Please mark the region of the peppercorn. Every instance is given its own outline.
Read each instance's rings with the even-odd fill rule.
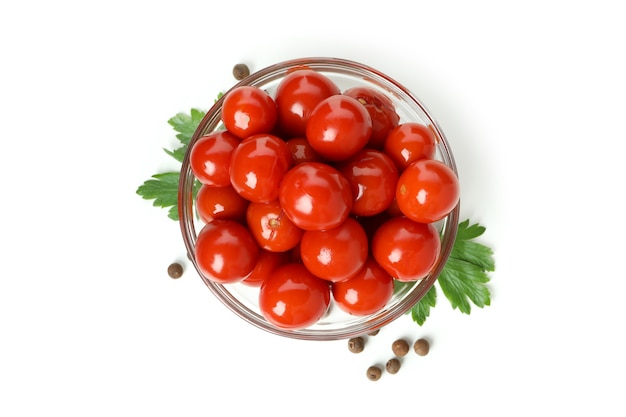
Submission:
[[[168,274],[170,278],[177,279],[181,277],[183,273],[183,268],[181,264],[176,262],[174,262],[168,266]]]
[[[388,360],[386,364],[386,369],[389,374],[396,374],[399,370],[401,366],[401,365],[400,361],[396,358],[391,358],[393,359]]]
[[[359,353],[363,351],[364,349],[364,345],[365,343],[363,338],[361,337],[356,337],[348,340],[348,349],[353,353]]]
[[[429,342],[425,339],[420,339],[415,342],[414,346],[414,350],[416,354],[420,356],[424,356],[428,354],[429,352]]]
[[[377,329],[373,331],[367,334],[370,336],[375,336],[379,333],[380,329]]]
[[[407,341],[403,339],[398,339],[392,343],[392,350],[395,355],[401,357],[405,356],[408,353],[409,349],[409,345]]]
[[[373,381],[377,381],[382,375],[382,371],[380,367],[376,366],[370,366],[367,370],[366,375],[369,380]]]
[[[237,64],[233,67],[233,75],[236,80],[241,80],[245,78],[250,75],[250,71],[248,66],[246,64],[241,63]]]

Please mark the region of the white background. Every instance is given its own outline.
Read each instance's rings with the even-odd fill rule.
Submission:
[[[623,12],[618,2],[374,1],[120,1],[94,2],[61,0],[5,2],[0,6],[0,178],[2,182],[0,298],[0,416],[191,416],[271,414],[275,416],[404,414],[438,416],[569,415],[625,416],[624,267],[623,188],[626,97]],[[346,342],[306,342],[280,338],[250,327],[215,300],[186,260],[178,225],[134,192],[152,174],[177,167],[161,149],[177,143],[167,119],[192,107],[208,109],[217,93],[233,85],[232,65],[245,61],[254,71],[281,60],[309,56],[333,56],[359,61],[383,71],[409,87],[429,108],[452,144],[462,181],[462,216],[487,226],[482,242],[494,247],[497,271],[491,275],[492,305],[465,315],[451,308],[442,295],[423,328],[404,316],[380,332],[358,356],[347,351]],[[431,339],[431,352],[427,357],[407,356],[399,373],[371,382],[364,377],[366,368],[391,358],[390,342],[398,337]],[[179,281],[167,277],[166,266],[177,259],[189,268]]]

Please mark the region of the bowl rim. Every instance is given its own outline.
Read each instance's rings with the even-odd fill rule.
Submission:
[[[341,58],[323,57],[306,57],[288,60],[273,64],[253,73],[236,83],[221,96],[204,115],[188,144],[188,148],[182,162],[178,187],[178,200],[179,222],[183,239],[189,258],[200,277],[212,293],[232,312],[254,326],[273,334],[295,339],[312,340],[341,340],[370,333],[387,325],[401,316],[410,312],[412,307],[423,298],[435,283],[442,271],[449,257],[456,238],[460,212],[460,201],[450,213],[443,219],[440,233],[442,237],[440,255],[431,273],[421,280],[407,284],[404,297],[394,305],[372,315],[364,322],[333,330],[308,328],[296,330],[282,329],[273,325],[246,306],[228,290],[228,286],[211,281],[201,273],[195,260],[194,252],[197,235],[195,228],[192,191],[195,178],[189,164],[189,153],[196,141],[204,135],[217,129],[221,122],[221,110],[223,101],[228,92],[240,86],[274,81],[299,68],[309,68],[314,70],[335,72],[349,71],[351,76],[356,72],[381,84],[392,94],[400,94],[420,109],[435,133],[442,158],[458,177],[457,167],[448,141],[439,125],[421,101],[406,87],[382,72],[358,62]]]

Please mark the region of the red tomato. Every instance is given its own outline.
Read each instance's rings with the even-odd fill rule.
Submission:
[[[259,295],[259,305],[262,315],[271,323],[280,328],[289,329],[302,329],[314,324],[324,316],[330,304],[330,284],[326,281],[314,276],[301,264],[289,263],[277,267],[273,272],[261,285]]]
[[[372,238],[378,228],[388,220],[394,216],[390,215],[387,210],[383,212],[372,216],[357,217],[356,219],[361,225],[365,231],[369,242]]]
[[[383,93],[368,87],[354,87],[345,91],[344,94],[358,100],[367,110],[372,120],[372,132],[367,146],[371,148],[382,149],[388,134],[390,130],[399,124],[399,117],[390,98]]]
[[[429,223],[441,220],[451,212],[459,202],[460,194],[460,187],[458,178],[452,169],[439,160],[423,159],[413,163],[406,168],[399,178],[396,191],[396,198],[399,208],[404,215],[417,222]]]
[[[384,151],[394,162],[400,171],[402,171],[413,162],[422,159],[433,159],[436,151],[436,140],[432,130],[422,124],[409,122],[400,125],[392,129],[388,135],[384,145]]]
[[[365,231],[357,221],[348,217],[342,224],[332,229],[321,231],[305,231],[300,242],[300,252],[302,261],[309,271],[318,277],[333,282],[343,281],[350,278],[358,273],[364,265],[368,255],[368,241]]]
[[[265,250],[261,250],[256,264],[251,273],[241,282],[247,286],[258,287],[269,277],[278,266],[288,263],[290,260],[290,252],[272,252]]]
[[[240,222],[245,220],[246,212],[249,202],[239,195],[231,186],[217,187],[202,185],[198,191],[196,198],[196,209],[199,216],[204,222],[210,222],[216,219],[220,219],[235,220]]]
[[[303,230],[294,225],[291,221],[285,214],[278,200],[267,203],[257,203],[253,202],[249,204],[246,216],[248,228],[256,240],[260,247],[269,251],[278,252],[287,251],[294,248],[299,242],[303,233]]]
[[[228,283],[240,281],[247,277],[253,269],[258,259],[259,249],[256,243],[245,226],[235,221],[229,220],[215,220],[204,226],[198,234],[195,249],[195,257],[196,263],[202,273],[207,279],[220,283]]]
[[[402,216],[403,214],[399,208],[397,201],[397,200],[394,195],[394,198],[392,202],[388,208],[387,208],[386,212],[390,217]]]
[[[322,157],[331,161],[340,161],[350,158],[366,146],[369,140],[372,130],[372,121],[368,112],[362,104],[354,98],[343,95],[334,95],[320,102],[311,113],[306,126],[306,137],[313,149]]]
[[[392,276],[400,281],[414,281],[424,278],[430,273],[438,258],[441,246],[439,234],[433,225],[415,222],[405,217],[394,217],[380,226],[375,233],[371,243],[373,256],[378,263],[382,267]]]
[[[317,154],[308,141],[304,138],[293,138],[286,141],[287,144],[290,150],[295,164],[303,162],[323,162],[323,158]]]
[[[240,86],[234,88],[228,92],[224,98],[221,117],[224,124],[228,131],[241,139],[243,139],[249,136],[262,133],[270,133],[274,127],[277,119],[277,109],[274,100],[261,88],[250,86]]]
[[[349,215],[352,205],[352,194],[349,183],[339,171],[327,164],[316,162],[306,162],[296,165],[287,172],[280,185],[279,192],[280,204],[285,213],[294,224],[304,230],[322,230],[334,228],[341,224]]]
[[[374,149],[364,149],[356,155],[338,166],[339,171],[343,174],[351,185],[354,202],[350,213],[359,216],[371,216],[385,211],[390,205],[395,197],[396,187],[398,176],[398,171],[393,161],[382,152]]]
[[[306,124],[309,117],[314,108],[323,100],[333,95],[340,94],[340,90],[336,84],[328,77],[316,71],[307,68],[294,71],[285,76],[278,85],[274,97],[278,111],[278,129],[288,137],[305,137]]]
[[[243,197],[253,202],[269,202],[278,198],[278,187],[281,180],[293,163],[290,151],[285,142],[275,136],[268,134],[260,134],[251,136],[243,140],[233,152],[230,167],[230,181],[234,189]]]
[[[345,281],[337,282],[332,285],[332,294],[334,299],[339,307],[350,314],[360,316],[377,313],[388,303],[392,296],[394,291],[394,280],[373,258],[369,257],[366,262],[364,267],[353,277]]]
[[[220,131],[208,134],[198,139],[191,149],[189,158],[190,167],[194,175],[200,182],[208,185],[221,187],[230,185],[229,169],[232,154],[234,150],[239,144],[240,140],[230,132],[226,131]]]

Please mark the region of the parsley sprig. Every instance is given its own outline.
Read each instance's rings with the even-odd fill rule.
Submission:
[[[491,248],[474,240],[485,233],[486,228],[477,223],[473,224],[467,219],[458,224],[457,235],[450,255],[441,273],[436,282],[445,296],[449,301],[453,309],[457,309],[463,313],[471,314],[471,303],[480,308],[491,305],[490,291],[487,285],[490,281],[489,272],[495,271],[495,262],[493,256],[493,252]],[[437,286],[433,285],[427,293],[410,311],[412,319],[421,326],[429,316],[431,307],[435,307],[437,298]]]
[[[454,309],[469,315],[473,305],[480,308],[490,305],[489,273],[495,271],[495,263],[492,249],[475,240],[485,233],[485,227],[477,223],[471,224],[468,218],[458,224],[457,235],[450,255],[441,273],[436,282],[419,302],[413,306],[410,312],[413,321],[422,326],[437,303],[437,287],[439,287]],[[156,174],[139,186],[136,192],[144,199],[153,200],[153,206],[168,208],[168,218],[178,221],[177,197],[180,171],[171,171]],[[189,114],[179,113],[167,121],[177,133],[180,146],[172,150],[164,149],[166,153],[181,163],[194,133],[205,114],[202,110],[192,108]],[[194,194],[199,190],[200,185],[197,181],[194,185]]]
[[[180,174],[180,170],[156,174],[142,184],[137,188],[136,193],[146,200],[153,200],[154,206],[168,209],[168,217],[173,220],[178,221],[179,219],[177,198]],[[168,120],[168,124],[170,124],[177,133],[176,138],[180,141],[180,146],[171,150],[163,148],[166,153],[180,163],[182,163],[190,141],[195,131],[205,115],[205,111],[196,108],[192,108],[188,114],[182,112],[177,114]],[[200,183],[195,180],[193,189],[194,197],[200,187]],[[219,93],[215,101],[219,100],[223,94]]]

